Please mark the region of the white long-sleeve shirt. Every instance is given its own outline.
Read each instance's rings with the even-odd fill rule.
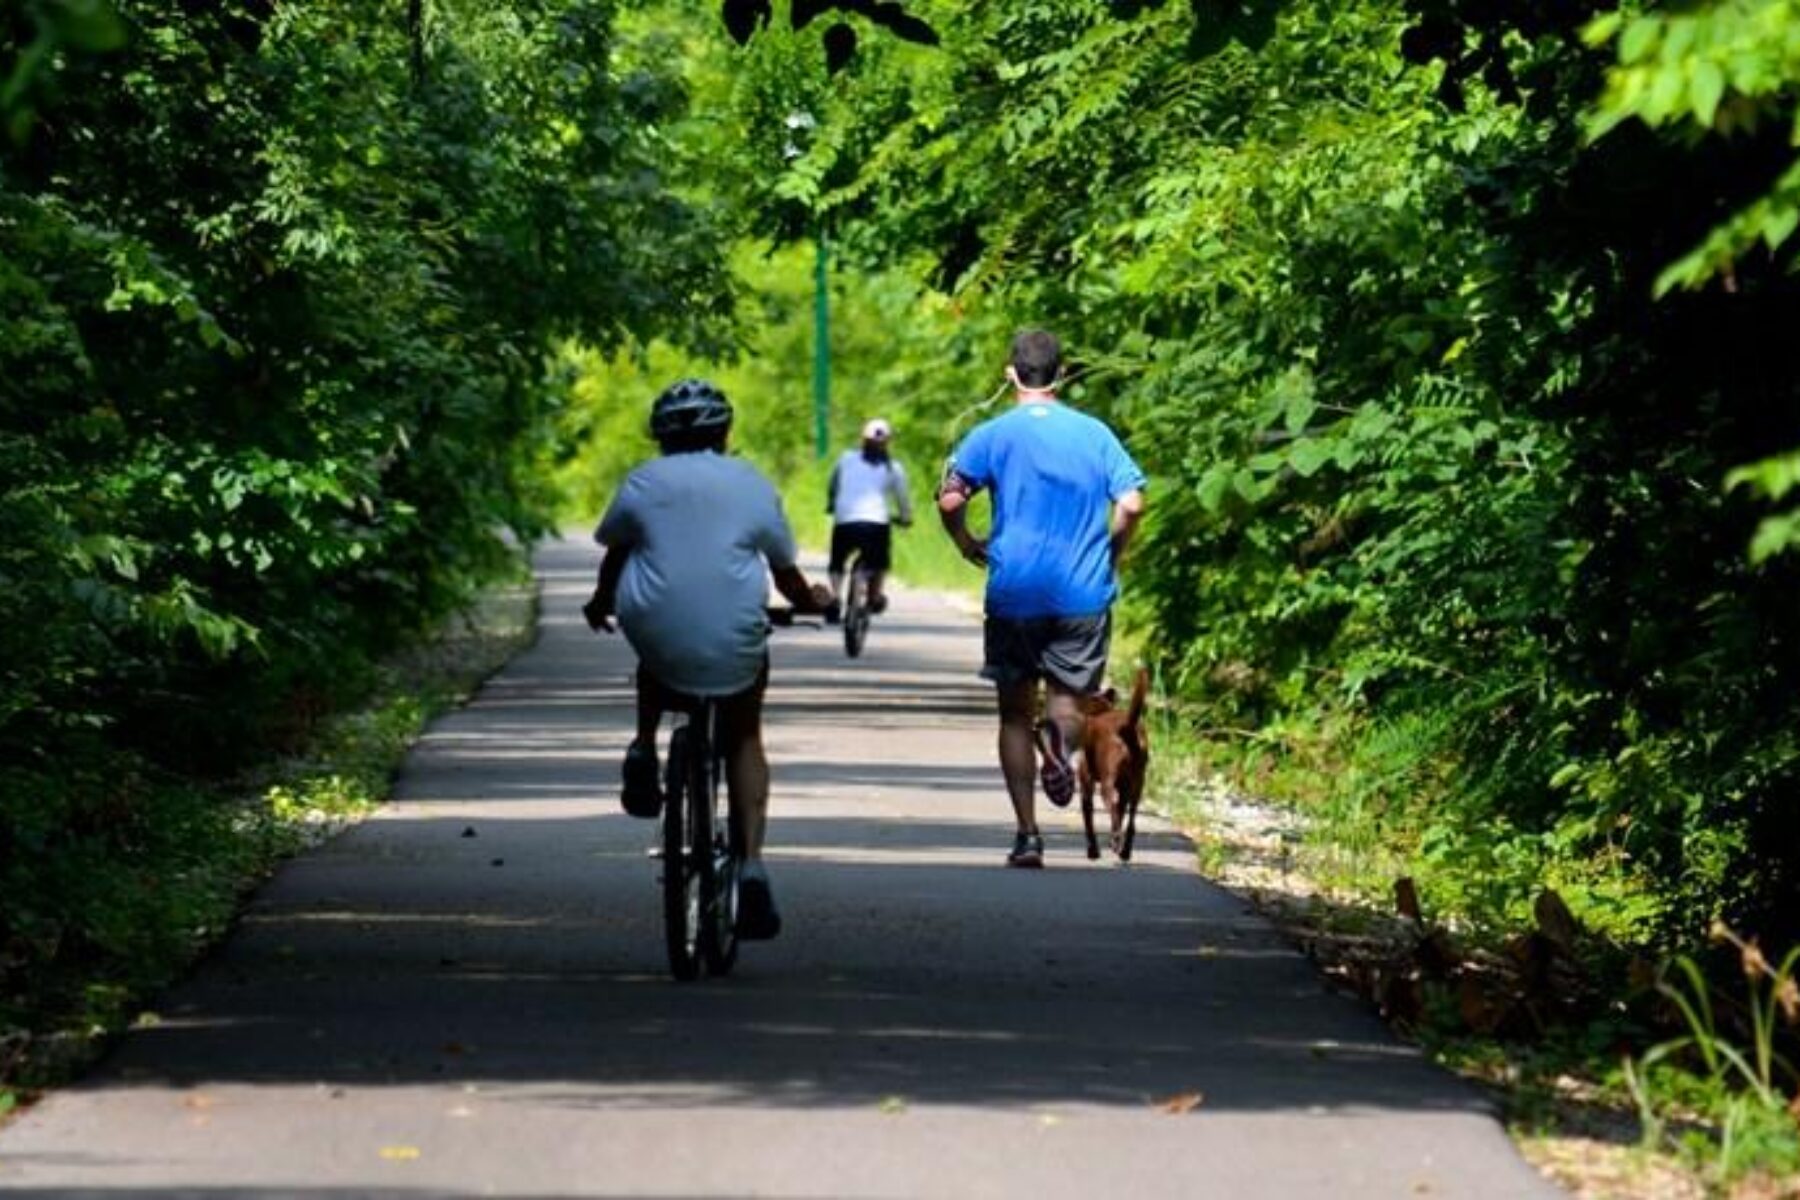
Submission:
[[[829,507],[836,524],[855,523],[890,523],[890,497],[893,502],[894,512],[902,522],[910,523],[912,515],[906,475],[900,463],[892,458],[880,463],[869,463],[859,448],[845,451],[834,466],[828,486]]]

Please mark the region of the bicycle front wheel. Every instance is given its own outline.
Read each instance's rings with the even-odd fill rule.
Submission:
[[[662,830],[662,895],[666,945],[671,974],[680,982],[697,979],[702,965],[702,919],[705,897],[701,863],[705,861],[710,875],[710,828],[698,828],[693,816],[699,808],[694,766],[697,756],[691,726],[676,728],[671,740]],[[710,826],[710,820],[702,820],[698,826]]]
[[[859,562],[851,573],[842,620],[846,653],[849,658],[859,657],[865,644],[870,618],[868,606],[868,579],[866,573]]]
[[[734,967],[738,951],[737,922],[738,866],[741,856],[736,825],[731,819],[728,802],[721,803],[725,792],[723,763],[715,754],[707,778],[707,807],[710,817],[710,853],[703,883],[704,909],[701,948],[709,973],[719,976],[728,974]],[[717,748],[721,743],[715,729],[713,745]]]

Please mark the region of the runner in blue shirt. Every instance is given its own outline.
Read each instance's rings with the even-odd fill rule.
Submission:
[[[1055,336],[1035,329],[1016,336],[1006,374],[1017,391],[1014,409],[973,429],[957,447],[940,488],[938,502],[943,524],[965,558],[987,568],[983,676],[995,682],[1000,719],[999,758],[1018,826],[1008,866],[1042,867],[1042,841],[1035,818],[1034,776],[1040,775],[1046,796],[1058,806],[1069,804],[1075,784],[1065,748],[1082,744],[1082,699],[1099,691],[1105,672],[1111,633],[1110,608],[1118,592],[1115,568],[1145,510],[1145,476],[1106,424],[1061,405],[1054,394],[1061,375],[1061,349]],[[966,505],[982,489],[992,493],[992,530],[985,542],[967,530]],[[1036,727],[1040,680],[1047,686],[1044,723]]]

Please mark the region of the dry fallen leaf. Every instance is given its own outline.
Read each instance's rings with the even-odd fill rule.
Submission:
[[[393,1161],[411,1161],[420,1158],[420,1151],[416,1146],[402,1145],[383,1146],[379,1151],[381,1159]]]
[[[1410,877],[1403,877],[1396,880],[1393,887],[1396,909],[1401,916],[1416,922],[1422,923],[1422,911],[1415,883]]]
[[[892,1095],[881,1100],[877,1109],[884,1114],[896,1114],[903,1113],[906,1109],[906,1102],[903,1096]]]
[[[1203,1094],[1199,1092],[1186,1092],[1171,1096],[1156,1102],[1155,1107],[1161,1112],[1171,1115],[1181,1115],[1192,1111],[1201,1106],[1204,1100]]]
[[[1546,889],[1539,894],[1534,903],[1534,914],[1539,931],[1560,949],[1572,952],[1579,936],[1580,926],[1565,901],[1554,890]]]
[[[1774,998],[1780,1007],[1785,1019],[1792,1023],[1800,1024],[1800,984],[1791,976],[1782,977],[1774,990]]]
[[[201,1110],[209,1109],[213,1104],[211,1097],[201,1093],[195,1093],[184,1097],[183,1104],[190,1109]]]

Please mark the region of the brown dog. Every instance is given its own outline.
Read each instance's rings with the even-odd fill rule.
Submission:
[[[1101,857],[1094,827],[1094,794],[1097,786],[1105,803],[1111,826],[1110,846],[1121,862],[1130,861],[1135,837],[1135,821],[1146,780],[1149,757],[1148,737],[1143,720],[1148,688],[1148,671],[1140,666],[1127,709],[1121,713],[1116,706],[1116,692],[1111,689],[1084,702],[1086,725],[1077,774],[1089,860]]]

